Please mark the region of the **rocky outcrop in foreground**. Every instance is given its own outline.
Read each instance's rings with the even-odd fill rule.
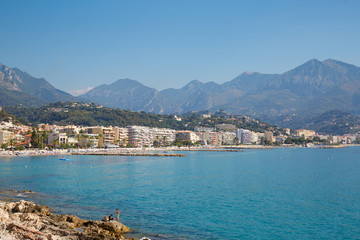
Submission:
[[[104,222],[102,221],[91,221],[79,218],[73,215],[62,215],[52,214],[47,206],[41,206],[31,202],[22,200],[18,202],[9,202],[11,203],[0,202],[0,239],[5,240],[22,239],[45,240],[56,240],[61,239],[72,240],[105,239],[109,240],[118,239],[126,239],[123,234],[127,233],[131,230],[127,226],[115,221]]]

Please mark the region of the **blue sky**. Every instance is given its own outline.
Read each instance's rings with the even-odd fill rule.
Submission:
[[[232,0],[190,0],[144,0],[110,1],[38,0],[34,1],[2,0],[0,4],[0,21],[1,25],[0,46],[0,62],[11,67],[17,67],[36,77],[44,77],[57,88],[67,91],[83,89],[113,82],[122,78],[130,78],[160,90],[171,87],[178,88],[195,79],[205,82],[212,81],[220,83],[230,80],[245,71],[254,71],[264,73],[282,73],[314,58],[321,60],[331,58],[360,66],[360,0],[290,0],[284,1]]]

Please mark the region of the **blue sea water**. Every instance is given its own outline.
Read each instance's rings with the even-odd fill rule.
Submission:
[[[90,219],[100,219],[106,214],[114,214],[117,207],[120,211],[120,221],[137,231],[136,236],[146,235],[153,239],[360,239],[360,147],[351,147],[342,149],[295,149],[249,150],[242,152],[185,152],[186,157],[165,157],[81,156],[70,156],[70,161],[59,161],[57,156],[0,158],[0,188],[5,189],[17,189],[20,197],[50,206],[56,213],[73,214]],[[37,192],[30,194],[20,193],[23,189]]]

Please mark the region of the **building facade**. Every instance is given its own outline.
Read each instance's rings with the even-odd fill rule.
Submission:
[[[0,145],[9,143],[12,138],[13,140],[14,134],[14,133],[10,131],[6,130],[0,130]]]

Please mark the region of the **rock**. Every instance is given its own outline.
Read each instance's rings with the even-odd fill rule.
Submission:
[[[119,222],[111,220],[112,221],[104,222],[100,221],[99,227],[100,227],[108,231],[115,233],[127,233],[131,230],[128,227]]]
[[[10,218],[9,215],[9,214],[4,208],[0,208],[0,222],[7,220]]]
[[[32,223],[35,224],[39,222],[40,221],[40,217],[36,214],[32,213],[24,213],[20,215],[19,218],[22,221],[24,221],[28,223]]]
[[[12,203],[8,203],[0,202],[0,239],[9,239],[13,240],[24,239],[33,239],[39,240],[43,239],[62,240],[103,240],[101,239],[109,240],[126,239],[122,234],[131,231],[128,227],[116,221],[105,222],[99,221],[88,221],[73,215],[60,215],[49,213],[49,207],[38,205],[32,202],[21,200],[20,202]]]
[[[26,200],[21,200],[21,201],[14,204],[14,206],[11,204],[9,204],[10,209],[12,206],[12,210],[10,210],[14,213],[19,213],[17,212],[24,213],[34,213],[48,215],[50,214],[49,209],[49,207],[45,206],[38,205],[32,202],[24,201]]]

